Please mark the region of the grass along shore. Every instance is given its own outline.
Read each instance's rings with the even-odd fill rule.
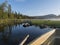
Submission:
[[[60,28],[60,21],[56,21],[46,20],[31,20],[32,24],[41,25],[41,24],[46,25],[53,27],[57,27]]]
[[[15,23],[20,23],[26,20],[31,21],[32,24],[39,25],[43,24],[44,25],[52,26],[56,27],[60,27],[60,21],[56,21],[46,20],[39,20],[27,19],[0,19],[0,24],[5,24],[3,25]]]

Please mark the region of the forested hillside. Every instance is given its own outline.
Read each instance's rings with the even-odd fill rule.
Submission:
[[[1,4],[0,5],[0,19],[22,19],[31,18],[27,16],[22,14],[19,12],[17,13],[15,10],[13,13],[10,3],[9,5],[7,1],[6,1]]]

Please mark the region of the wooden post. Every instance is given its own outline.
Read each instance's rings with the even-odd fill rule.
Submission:
[[[27,40],[29,36],[28,34],[25,38],[19,45],[23,45]]]

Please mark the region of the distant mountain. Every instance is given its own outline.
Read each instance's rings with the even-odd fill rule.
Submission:
[[[45,19],[56,18],[60,17],[60,15],[58,16],[57,16],[54,14],[47,14],[49,15],[41,16],[32,16],[36,19]]]
[[[46,18],[54,18],[58,17],[54,14],[49,14],[42,17]]]
[[[60,18],[60,14],[59,16],[56,17],[59,18]]]

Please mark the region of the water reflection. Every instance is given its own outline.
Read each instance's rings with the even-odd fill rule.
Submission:
[[[4,27],[0,28],[0,42],[3,42],[1,43],[0,44],[0,45],[4,44],[2,45],[8,44],[9,40],[11,36],[11,33],[12,29],[11,31],[12,27],[9,25],[6,27]]]
[[[15,25],[10,25],[4,26],[0,26],[0,45],[19,45],[19,44],[26,36],[27,35],[29,34],[30,36],[26,42],[25,45],[27,44],[38,37],[47,32],[51,29],[50,28],[46,28],[42,29],[38,26],[32,25],[33,26],[23,27],[23,24],[17,24]]]

